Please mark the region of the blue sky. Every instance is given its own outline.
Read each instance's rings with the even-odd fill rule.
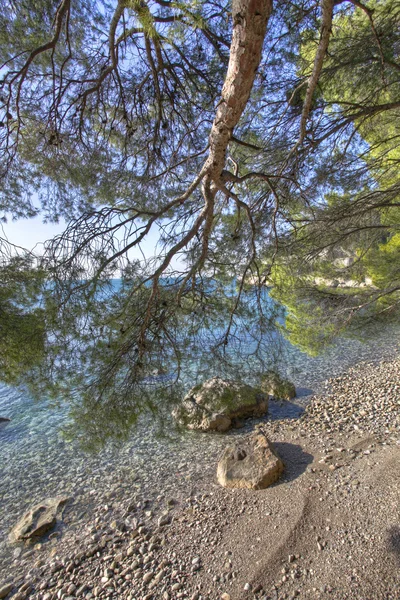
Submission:
[[[30,219],[20,219],[16,221],[9,220],[1,225],[4,236],[0,231],[0,237],[6,237],[8,241],[18,246],[41,253],[44,242],[61,233],[65,229],[66,225],[65,221],[61,221],[57,224],[51,223],[43,223],[42,218],[40,216]],[[147,259],[157,255],[156,245],[159,238],[159,230],[156,228],[148,235],[146,239],[141,245],[142,250]],[[138,249],[129,252],[130,257],[144,258]],[[180,262],[176,258],[172,263],[175,267]]]
[[[9,242],[23,247],[32,251],[36,246],[36,250],[40,251],[40,245],[47,240],[62,232],[65,226],[65,221],[58,224],[50,223],[43,223],[41,217],[37,217],[30,219],[22,219],[15,221],[10,220],[6,223],[2,225],[3,231]]]

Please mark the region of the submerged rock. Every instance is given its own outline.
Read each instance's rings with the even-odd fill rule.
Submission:
[[[236,381],[229,381],[215,377],[192,388],[177,408],[172,412],[177,422],[191,430],[224,432],[236,425],[238,419],[266,415],[268,408],[268,400],[261,390]]]
[[[14,526],[10,532],[9,539],[12,542],[17,542],[29,539],[41,537],[56,525],[57,519],[57,515],[61,513],[64,506],[70,499],[68,496],[55,496],[57,497],[48,498],[37,504],[24,515]]]
[[[288,380],[283,378],[276,372],[271,370],[264,375],[262,379],[261,389],[268,395],[272,396],[277,399],[282,400],[288,400],[292,399],[296,397],[296,390],[294,384]]]
[[[276,453],[273,446],[264,433],[260,432],[252,435],[238,443],[228,446],[223,453],[218,465],[217,472],[217,477],[219,482],[223,487],[230,488],[244,488],[257,490],[264,489],[276,482],[281,475],[284,469],[283,463]]]
[[[11,419],[4,417],[0,417],[0,424],[7,423],[8,423],[12,420]]]

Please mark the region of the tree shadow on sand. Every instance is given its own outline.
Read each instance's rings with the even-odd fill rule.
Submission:
[[[285,442],[274,442],[274,446],[279,456],[285,464],[284,478],[279,481],[293,481],[304,473],[309,465],[313,462],[314,458],[310,453],[304,452],[301,446]]]
[[[400,527],[396,525],[389,528],[388,531],[387,545],[389,552],[394,553],[400,561]]]

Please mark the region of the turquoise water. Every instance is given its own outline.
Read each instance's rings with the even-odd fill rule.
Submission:
[[[127,497],[140,497],[155,498],[160,495],[160,474],[162,474],[162,495],[174,495],[176,491],[205,480],[212,480],[217,456],[226,441],[226,436],[174,433],[167,437],[158,437],[150,419],[140,424],[123,446],[109,445],[95,456],[84,454],[75,442],[67,443],[60,431],[67,418],[67,408],[50,409],[44,401],[38,403],[16,390],[0,384],[0,417],[10,417],[11,423],[0,425],[0,575],[19,560],[13,556],[14,548],[7,541],[8,530],[29,506],[49,496],[64,493],[74,496],[74,503],[66,518],[67,527],[75,528],[89,518],[92,508],[110,495],[117,501]],[[400,328],[387,328],[375,333],[366,344],[353,340],[343,340],[319,357],[311,359],[286,343],[281,359],[281,367],[297,386],[301,398],[319,389],[324,379],[338,374],[354,363],[365,360],[372,361],[392,355],[399,350]],[[272,418],[283,418],[289,414],[274,413]],[[292,415],[299,409],[292,407]]]

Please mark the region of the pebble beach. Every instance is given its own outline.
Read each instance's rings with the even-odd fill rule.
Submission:
[[[27,498],[5,512],[2,503],[3,555],[0,571],[0,598],[54,600],[92,599],[171,600],[180,598],[193,600],[286,599],[298,598],[371,599],[400,598],[398,571],[400,555],[400,362],[394,345],[383,359],[359,362],[321,383],[317,392],[291,403],[297,410],[273,401],[268,419],[247,421],[245,428],[222,435],[182,435],[164,441],[143,436],[142,446],[116,448],[84,460],[76,472],[76,479],[62,485],[55,465],[56,492],[70,495],[59,528],[35,545],[9,545],[6,533],[27,506],[55,491],[45,476],[36,497]],[[281,481],[264,491],[221,489],[215,478],[218,456],[229,438],[239,439],[260,426],[274,443],[287,468]],[[60,447],[73,458],[74,450],[59,440]],[[38,471],[26,471],[26,477],[36,477]],[[2,489],[3,496],[7,501],[7,490]]]

